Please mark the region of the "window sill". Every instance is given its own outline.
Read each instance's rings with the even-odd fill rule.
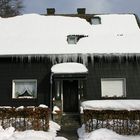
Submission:
[[[127,99],[127,97],[101,97],[101,99]]]
[[[12,98],[12,100],[36,100],[38,98]]]

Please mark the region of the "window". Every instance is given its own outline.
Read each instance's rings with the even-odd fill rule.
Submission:
[[[92,25],[96,25],[101,24],[101,20],[100,17],[93,17],[95,18],[91,18],[91,23]]]
[[[105,79],[101,79],[101,87],[102,97],[125,97],[126,95],[126,80],[123,78],[103,78]]]
[[[68,44],[76,44],[78,40],[78,37],[75,35],[69,35],[68,34],[67,39]]]
[[[19,98],[17,99],[24,98],[36,98],[37,96],[37,80],[13,80],[12,84],[13,88],[12,94],[12,98]]]
[[[86,35],[69,35],[68,34],[67,39],[68,44],[77,44],[77,43],[80,39],[84,37],[89,37]]]

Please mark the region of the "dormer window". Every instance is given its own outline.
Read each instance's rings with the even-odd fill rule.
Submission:
[[[68,44],[77,44],[77,43],[80,39],[84,37],[89,37],[85,35],[69,35],[68,34],[67,39]]]
[[[76,44],[78,41],[78,37],[75,35],[69,35],[68,34],[67,39],[68,44]]]
[[[101,24],[101,18],[99,17],[95,17],[91,18],[91,23],[92,25],[96,25]]]

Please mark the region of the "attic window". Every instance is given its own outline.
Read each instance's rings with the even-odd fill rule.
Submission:
[[[26,98],[30,99],[31,98],[36,98],[37,96],[37,80],[13,80],[12,85],[13,87],[12,98],[17,99]]]
[[[69,35],[68,34],[67,39],[68,44],[77,44],[77,43],[80,39],[84,37],[89,37],[85,35]]]
[[[101,18],[99,17],[95,17],[91,18],[91,23],[92,25],[96,25],[101,24]]]

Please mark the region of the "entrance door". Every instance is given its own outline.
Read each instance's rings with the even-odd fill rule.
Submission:
[[[68,80],[64,80],[63,83],[63,111],[66,112],[78,112],[78,80],[71,80],[73,81]]]

